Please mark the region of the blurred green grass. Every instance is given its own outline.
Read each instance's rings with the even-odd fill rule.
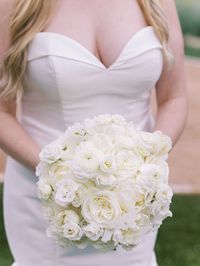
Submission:
[[[200,38],[200,1],[198,0],[176,0],[176,3],[180,21],[182,29],[183,34],[186,35],[190,35],[195,36]],[[200,57],[200,49],[195,48],[188,44],[186,45],[185,46],[185,54],[191,56],[196,57]],[[200,44],[200,40],[199,38],[199,42]]]
[[[156,252],[159,266],[200,266],[200,228],[199,224],[200,210],[200,195],[175,195],[172,202],[171,209],[173,213],[173,218],[169,218],[165,220],[159,232],[158,236],[158,240],[156,246]],[[10,253],[6,239],[5,233],[3,225],[3,215],[1,210],[0,216],[0,232],[1,236],[0,249],[0,266],[10,266],[12,262],[12,257]],[[3,187],[4,186],[0,185],[0,201],[1,209],[2,211],[2,199]]]

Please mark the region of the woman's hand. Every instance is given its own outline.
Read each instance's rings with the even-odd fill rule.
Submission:
[[[154,130],[160,130],[171,138],[174,146],[181,134],[184,128],[186,122],[188,107],[186,87],[186,78],[184,62],[184,43],[181,29],[176,9],[175,4],[173,0],[169,0],[167,1],[163,1],[164,7],[167,17],[169,28],[169,32],[170,36],[169,41],[169,46],[171,49],[174,56],[174,64],[170,70],[168,70],[166,64],[164,67],[163,72],[160,79],[156,85],[157,109],[157,115]]]

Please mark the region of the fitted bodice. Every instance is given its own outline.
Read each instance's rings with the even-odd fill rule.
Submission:
[[[23,79],[24,92],[22,98],[22,111],[21,122],[27,130],[40,145],[44,145],[55,138],[70,125],[76,121],[81,121],[85,118],[104,113],[121,114],[128,120],[134,121],[137,127],[144,130],[151,130],[154,121],[150,108],[150,99],[151,91],[160,77],[163,65],[162,46],[155,33],[153,27],[149,26],[140,30],[131,37],[124,47],[116,60],[110,67],[106,68],[101,61],[88,50],[76,41],[64,35],[51,32],[41,32],[37,33],[30,43],[28,49],[28,58],[27,67]]]

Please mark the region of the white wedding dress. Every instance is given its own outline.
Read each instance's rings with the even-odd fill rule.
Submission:
[[[28,50],[28,65],[23,79],[24,93],[21,102],[22,111],[20,121],[22,125],[37,143],[42,147],[59,136],[67,127],[76,121],[81,121],[85,118],[104,113],[119,114],[135,122],[137,128],[148,131],[152,131],[155,120],[150,109],[150,97],[152,89],[160,77],[163,65],[162,46],[155,34],[153,27],[147,26],[132,36],[126,44],[118,57],[110,67],[105,67],[96,56],[76,41],[59,33],[45,32],[39,32],[30,43]],[[147,235],[142,243],[130,252],[120,248],[115,251],[102,252],[91,247],[81,250],[75,247],[66,249],[62,248],[51,239],[47,237],[45,232],[48,223],[42,213],[41,203],[36,194],[36,186],[37,178],[33,172],[12,158],[8,156],[4,177],[5,181],[4,194],[4,214],[6,231],[10,247],[17,266],[107,266],[111,265],[120,266],[157,266],[154,250],[154,246],[157,232]]]

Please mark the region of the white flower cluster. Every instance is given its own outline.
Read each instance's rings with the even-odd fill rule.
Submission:
[[[43,204],[44,212],[50,223],[47,234],[62,245],[75,245],[82,249],[90,244],[99,249],[115,249],[119,245],[126,249],[131,249],[141,241],[144,235],[158,228],[166,217],[173,215],[169,209],[173,193],[168,183],[169,170],[167,162],[168,154],[172,147],[171,139],[160,131],[148,132],[136,130],[132,122],[127,122],[125,118],[120,115],[101,114],[91,119],[86,119],[81,123],[76,123],[67,129],[60,138],[44,147],[40,153],[40,162],[36,168],[36,174],[39,178],[38,184],[38,194]]]

